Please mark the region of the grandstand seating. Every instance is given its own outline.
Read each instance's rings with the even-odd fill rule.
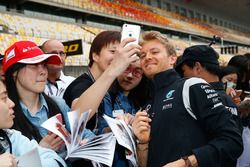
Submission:
[[[239,41],[243,43],[250,43],[250,39],[249,35],[217,26],[207,24],[198,20],[190,19],[180,15],[157,8],[148,6],[131,0],[114,0],[110,1],[98,0],[46,0],[51,2],[64,5],[96,12],[97,13],[112,15],[119,17],[136,20],[142,22],[146,22],[184,31],[194,34],[209,36],[217,35],[229,40]],[[13,43],[19,40],[31,40],[40,45],[47,39],[57,39],[63,41],[78,39],[82,39],[84,42],[84,55],[80,55],[68,57],[66,61],[66,65],[88,65],[88,56],[90,44],[97,33],[103,31],[103,29],[93,27],[82,24],[78,24],[62,22],[51,21],[18,15],[11,13],[0,13],[0,25],[6,26],[8,31],[0,34],[0,52],[4,54],[4,49]],[[171,40],[177,49],[177,54],[181,55],[185,48],[196,43],[174,38]],[[230,56],[226,55],[222,55],[220,59],[221,62],[227,62]],[[219,47],[217,45],[217,51],[220,52]],[[242,52],[250,52],[247,50]]]
[[[73,24],[64,23],[58,22],[54,22],[50,21],[31,18],[21,16],[6,14],[0,14],[0,19],[2,24],[6,26],[11,30],[20,35],[29,36],[33,36],[45,38],[52,38],[64,40],[68,40],[73,39],[82,38],[86,39],[86,42],[91,42],[91,37],[87,36],[91,34],[82,29],[81,26],[80,26]],[[90,30],[88,31],[92,31],[95,33],[102,30],[100,30],[93,28],[89,28]]]
[[[39,45],[41,45],[45,40],[50,39],[57,39],[63,41],[73,40],[77,39],[81,39],[85,42],[84,45],[84,50],[88,56],[87,50],[89,46],[96,34],[104,30],[88,26],[72,24],[50,21],[32,18],[10,14],[4,13],[0,13],[0,24],[8,27],[9,31],[4,33],[0,33],[0,53],[3,54],[6,48],[15,42],[21,40],[29,40],[33,41]],[[85,56],[72,56],[66,60],[66,65],[87,65],[88,63]]]
[[[33,41],[38,44],[40,44],[47,39],[43,38],[33,37],[28,36],[18,35],[12,34],[0,33],[0,45],[1,51],[0,49],[1,54],[3,54],[6,48],[13,44],[15,42],[21,40],[29,40]]]
[[[114,0],[110,1],[104,0],[46,0],[53,2],[75,7],[92,11],[99,13],[104,13],[110,15],[114,15],[118,17],[131,19],[132,20],[136,20],[142,22],[147,22],[153,24],[157,24],[160,26],[164,26],[169,27],[175,29],[186,31],[191,33],[196,34],[202,35],[210,37],[214,35],[220,36],[227,40],[238,41],[244,43],[250,43],[250,35],[241,33],[243,35],[239,35],[238,36],[239,32],[234,31],[233,35],[230,31],[233,31],[228,29],[225,31],[226,28],[213,28],[215,27],[199,20],[195,19],[191,19],[176,13],[170,12],[157,8],[145,5],[135,1],[131,0]]]

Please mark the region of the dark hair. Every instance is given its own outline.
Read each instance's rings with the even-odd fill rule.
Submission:
[[[129,96],[128,94],[128,99],[130,99],[134,104],[136,111],[140,109],[142,107],[146,105],[147,103],[151,98],[150,90],[151,90],[150,86],[149,79],[148,79],[143,75],[141,80],[139,84],[136,87],[131,90],[130,91]],[[111,86],[109,90],[109,93],[111,97],[111,102],[113,106],[115,101],[115,100],[120,90],[121,92],[122,90],[122,89],[117,80],[118,79],[116,79]]]
[[[178,56],[175,63],[174,64],[174,69],[175,69],[177,73],[179,73],[180,76],[183,77],[183,74],[182,65],[177,66],[180,62],[182,59],[182,55]]]
[[[224,76],[235,73],[236,73],[238,77],[239,73],[238,75],[238,69],[236,67],[232,66],[222,66],[221,69],[221,73],[220,78],[221,80]]]
[[[249,64],[247,56],[241,55],[237,55],[235,56],[234,56],[229,60],[228,65],[233,66],[237,68],[242,71],[246,71],[250,69],[247,68],[249,68],[248,64]]]
[[[192,69],[194,68],[196,62],[199,62],[203,68],[205,68],[208,72],[217,76],[220,76],[221,75],[220,68],[219,66],[208,63],[201,62],[196,60],[188,60],[186,61],[182,64],[180,68],[177,68],[177,72],[182,76],[183,76],[183,71],[181,69],[182,66],[185,65],[186,65]]]
[[[238,78],[237,85],[236,89],[240,89],[248,91],[250,90],[248,81],[250,78],[249,74],[250,62],[249,58],[245,55],[236,55],[229,60],[228,65],[233,66],[238,69]],[[244,78],[245,76],[245,80],[243,81],[242,81]]]
[[[21,107],[20,102],[20,97],[18,93],[15,81],[13,77],[13,73],[16,72],[18,73],[20,70],[26,66],[26,64],[18,63],[16,63],[9,68],[6,73],[6,87],[8,94],[9,98],[15,103],[14,109],[15,113],[14,123],[13,128],[22,132],[22,134],[31,139],[35,138],[34,139],[39,142],[42,138],[41,133],[40,135],[39,131],[36,126],[34,126],[24,114]],[[53,100],[49,97],[43,93],[44,98],[45,96],[46,104],[47,102],[49,112],[48,113],[48,117],[54,116],[55,115],[61,112],[59,108]]]
[[[208,63],[201,63],[201,66],[203,64],[203,67],[210,73],[215,75],[219,77],[221,74],[220,66],[219,65],[217,66],[218,65],[213,65]]]
[[[243,55],[248,58],[250,61],[250,53],[246,53],[246,54]]]
[[[194,68],[195,64],[196,61],[190,60],[188,60],[186,61],[180,65],[175,67],[175,69],[179,74],[181,77],[184,77],[184,70],[183,72],[182,68],[184,64],[191,68],[192,70]],[[182,56],[180,56],[176,61],[176,65],[182,58]]]
[[[120,42],[121,38],[121,33],[117,31],[104,31],[100,33],[95,37],[95,38],[92,43],[91,46],[89,54],[89,65],[87,66],[91,67],[92,66],[94,61],[93,58],[93,53],[99,54],[101,52],[102,48],[112,43],[119,42]]]

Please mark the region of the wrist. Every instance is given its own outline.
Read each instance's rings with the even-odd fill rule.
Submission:
[[[117,69],[113,67],[112,64],[104,71],[104,74],[106,74],[106,78],[108,78],[112,80],[114,80],[121,74],[116,70],[113,69]]]
[[[137,145],[140,144],[140,145],[147,144],[148,144],[148,141],[141,141],[137,139],[136,141]]]
[[[185,167],[193,167],[191,162],[188,157],[189,156],[187,156],[181,157],[182,161],[183,159],[185,163]]]
[[[144,151],[148,150],[148,143],[137,143],[137,151]]]
[[[194,154],[193,155],[187,156],[185,156],[181,158],[185,163],[185,167],[198,167],[198,162]]]

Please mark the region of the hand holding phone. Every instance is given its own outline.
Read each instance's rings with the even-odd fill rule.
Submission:
[[[137,40],[133,42],[131,42],[125,46],[125,47],[131,44],[137,44],[139,43],[139,39],[140,35],[141,27],[137,25],[129,24],[124,24],[122,28],[121,37],[121,41],[122,41],[127,38],[134,38]]]
[[[240,97],[241,93],[242,95],[242,90],[235,90],[236,93],[236,97]]]

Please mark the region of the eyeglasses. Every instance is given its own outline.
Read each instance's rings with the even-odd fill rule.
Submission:
[[[60,52],[52,51],[54,52],[46,52],[46,54],[56,54],[61,56],[62,57],[66,56],[66,53],[62,51]]]
[[[130,73],[134,76],[134,77],[139,78],[142,76],[143,72],[141,69],[136,68],[129,66],[124,72],[126,75]]]

